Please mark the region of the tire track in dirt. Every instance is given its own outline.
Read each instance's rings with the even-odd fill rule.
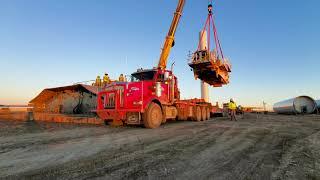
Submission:
[[[52,153],[47,162],[40,166],[36,166],[16,172],[12,171],[19,168],[18,163],[13,163],[3,170],[1,164],[6,158],[0,154],[0,176],[12,179],[30,178],[35,179],[50,179],[54,178],[73,179],[150,179],[158,178],[175,179],[194,179],[198,178],[207,179],[318,179],[320,166],[319,159],[319,142],[320,118],[311,116],[302,117],[298,116],[290,116],[260,115],[259,120],[255,116],[247,115],[245,119],[235,122],[226,121],[226,118],[197,123],[193,122],[186,122],[170,123],[154,130],[127,127],[118,129],[107,127],[100,132],[100,128],[92,128],[93,132],[84,130],[72,129],[57,131],[57,137],[45,136],[41,138],[41,133],[34,133],[27,138],[25,142],[35,142],[28,147],[23,147],[27,144],[22,140],[15,144],[14,142],[0,146],[4,147],[13,146],[9,151],[11,155],[11,160],[32,165],[36,162],[36,158],[24,158],[29,155],[33,155],[30,151],[46,156],[44,152],[48,151]],[[22,149],[31,148],[20,156],[18,151],[21,145]],[[82,135],[77,135],[80,131]],[[16,137],[12,135],[10,139]]]
[[[302,136],[299,138],[290,141],[286,141],[283,146],[284,151],[282,153],[281,165],[273,174],[273,179],[320,179],[320,141],[319,143],[320,135],[320,130],[315,130],[306,135]]]
[[[93,140],[94,141],[99,141],[99,143],[92,145],[100,146],[104,146],[100,149],[107,148],[112,149],[116,149],[119,147],[125,146],[126,141],[131,144],[136,146],[135,142],[136,142],[134,138],[139,139],[139,136],[141,136],[146,133],[148,133],[145,135],[149,137],[148,132],[151,132],[155,135],[148,138],[156,142],[159,140],[156,136],[158,136],[157,131],[158,131],[163,134],[174,133],[171,129],[165,129],[165,128],[157,130],[136,129],[132,128],[131,130],[130,128],[126,130],[119,133],[107,134],[103,136],[99,137],[89,137],[82,140],[83,141]],[[65,142],[61,145],[67,146],[69,142],[73,144],[70,145],[74,146],[78,143],[72,141],[74,140],[70,140]],[[28,151],[17,152],[19,153],[26,154],[22,157],[24,158],[29,155],[31,156],[34,154],[27,153],[32,150],[27,150]],[[42,147],[35,147],[33,146],[29,147],[33,150],[41,149],[44,149],[49,147],[44,147],[41,145]],[[183,133],[182,129],[180,127],[182,126],[177,126],[178,131],[178,133],[180,128],[181,133]],[[18,153],[13,151],[11,156],[8,157],[13,157],[13,156]],[[117,145],[114,147],[109,147],[108,148],[109,144]],[[130,138],[126,138],[126,136],[133,136]],[[59,157],[59,153],[57,152],[56,151],[57,156]],[[5,160],[6,162],[6,158],[1,158]],[[51,162],[49,163],[53,164],[55,163]],[[192,133],[190,134],[194,133],[196,132],[190,132]],[[81,141],[79,144],[81,145]],[[31,157],[31,161],[33,160]],[[67,148],[64,149],[68,150]],[[63,155],[62,157],[59,158],[63,158]],[[106,142],[103,141],[105,140]],[[6,156],[8,155],[7,153]],[[1,165],[1,160],[0,163]]]
[[[143,142],[143,144],[137,146],[134,142],[127,146],[126,149],[123,148],[117,151],[105,152],[101,152],[100,154],[94,155],[94,159],[88,158],[84,160],[76,161],[71,163],[67,163],[66,167],[55,167],[58,169],[54,170],[51,170],[56,168],[50,168],[49,173],[39,173],[42,174],[55,174],[61,170],[65,171],[66,175],[69,172],[74,172],[71,170],[77,171],[80,169],[85,172],[95,171],[100,166],[105,166],[105,162],[108,162],[108,165],[112,165],[102,168],[105,169],[115,169],[119,168],[121,169],[128,164],[133,163],[140,162],[140,161],[144,164],[148,164],[150,160],[153,161],[152,158],[158,155],[154,152],[166,152],[169,147],[177,142],[184,143],[187,145],[191,145],[187,142],[183,141],[184,139],[188,139],[192,140],[194,133],[199,134],[203,134],[203,136],[199,136],[200,139],[208,133],[200,133],[206,131],[207,127],[205,127],[194,132],[194,129],[190,129],[188,134],[184,133],[189,131],[187,130],[189,129],[183,130],[172,131],[172,129],[167,129],[169,131],[162,133],[167,136],[162,136],[160,132],[159,139],[151,136],[147,134],[150,138],[144,139],[147,137],[140,136],[136,141],[137,144]],[[94,170],[87,166],[92,166],[91,162],[94,163]],[[77,164],[82,164],[83,168],[79,167]],[[35,174],[39,174],[36,172],[33,172],[28,175]],[[155,133],[156,137],[159,133]],[[67,168],[67,171],[63,170],[63,169]],[[170,139],[170,136],[175,138]],[[77,165],[75,168],[73,165]],[[69,167],[74,167],[70,169]],[[176,135],[181,134],[182,135]]]

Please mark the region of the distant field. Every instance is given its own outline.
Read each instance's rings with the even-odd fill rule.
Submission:
[[[1,108],[0,106],[0,113],[3,112],[27,112],[27,108]]]

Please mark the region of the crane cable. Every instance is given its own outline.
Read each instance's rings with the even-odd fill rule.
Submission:
[[[224,57],[220,41],[219,39],[217,30],[215,25],[214,16],[212,12],[213,10],[213,5],[212,7],[213,0],[208,0],[208,11],[209,13],[204,27],[201,35],[201,39],[203,38],[204,34],[204,30],[208,30],[208,37],[209,37],[207,47],[210,52],[210,43],[211,37],[210,39],[211,28],[211,24],[212,26],[213,33],[214,37],[215,47],[216,48],[215,50],[218,56],[221,55],[222,59],[224,59]],[[197,49],[200,50],[200,41]]]

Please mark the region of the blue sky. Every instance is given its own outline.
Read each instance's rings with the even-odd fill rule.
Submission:
[[[170,0],[124,0],[120,1],[112,0],[31,0],[27,1],[19,0],[0,0],[0,104],[24,104],[39,93],[43,88],[68,85],[76,82],[94,79],[96,75],[108,72],[112,78],[117,78],[120,73],[129,74],[140,67],[149,68],[157,64],[161,48],[172,18],[177,2]],[[240,104],[247,105],[262,105],[263,100],[270,105],[280,100],[304,94],[319,99],[320,86],[318,82],[320,62],[320,13],[318,9],[320,1],[316,0],[301,1],[295,0],[271,0],[267,1],[247,0],[216,0],[214,6],[217,26],[224,53],[231,61],[233,68],[230,85],[220,88],[210,88],[210,95],[211,101],[225,102],[232,97]],[[207,0],[188,0],[176,36],[176,45],[173,49],[168,63],[177,62],[174,70],[179,79],[179,83],[183,98],[200,97],[200,90],[199,81],[195,81],[187,63],[188,52],[196,49],[198,41],[198,32],[202,29],[207,13]]]

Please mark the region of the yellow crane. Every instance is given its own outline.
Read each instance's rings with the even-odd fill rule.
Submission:
[[[171,49],[175,44],[174,38],[180,19],[181,18],[183,9],[185,4],[185,0],[179,0],[178,5],[175,12],[170,28],[165,41],[160,57],[158,67],[159,69],[164,70],[166,69],[168,59]]]

